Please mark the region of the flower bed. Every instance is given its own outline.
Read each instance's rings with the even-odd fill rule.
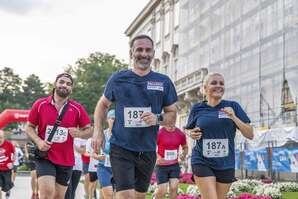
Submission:
[[[292,182],[273,183],[267,184],[261,182],[257,180],[240,180],[233,183],[227,195],[228,199],[282,199],[282,192],[298,192],[298,183]],[[184,188],[183,189],[179,188],[178,195],[177,199],[200,199],[200,192],[196,185],[182,184]],[[149,189],[149,192],[154,193],[155,189],[157,188],[157,184],[152,184]]]

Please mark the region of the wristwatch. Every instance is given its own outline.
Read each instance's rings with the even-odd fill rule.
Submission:
[[[159,124],[163,121],[163,117],[162,114],[156,114],[157,120],[157,124],[155,125],[161,125]]]

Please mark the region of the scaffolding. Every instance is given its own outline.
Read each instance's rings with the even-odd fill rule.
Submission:
[[[207,68],[209,72],[219,72],[224,75],[226,87],[225,98],[238,101],[247,112],[256,127],[269,128],[277,127],[285,125],[297,125],[298,72],[298,1],[294,0],[227,0],[223,1],[217,0],[180,0],[180,19],[179,56],[178,79],[183,77],[201,68]]]

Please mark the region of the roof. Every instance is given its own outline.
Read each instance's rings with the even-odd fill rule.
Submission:
[[[129,37],[130,36],[132,35],[144,20],[147,16],[148,17],[161,1],[162,0],[150,0],[147,4],[137,16],[125,31],[125,35]]]

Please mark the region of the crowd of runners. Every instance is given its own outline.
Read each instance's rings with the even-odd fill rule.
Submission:
[[[152,71],[150,67],[155,52],[152,39],[146,35],[137,35],[130,43],[130,55],[132,62],[132,68],[114,73],[106,83],[104,92],[94,110],[94,126],[83,105],[69,98],[73,87],[73,77],[67,73],[59,74],[54,81],[53,92],[46,98],[37,99],[31,109],[25,131],[31,141],[25,145],[23,154],[11,143],[4,139],[4,133],[0,130],[0,188],[8,197],[14,181],[16,169],[24,155],[31,173],[32,199],[74,199],[76,190],[83,175],[84,182],[85,198],[124,199],[145,199],[152,175],[155,169],[158,187],[152,198],[162,199],[169,188],[169,198],[176,199],[179,181],[180,169],[179,161],[186,161],[189,154],[191,159],[191,169],[193,173],[195,183],[199,187],[202,199],[224,199],[232,182],[235,181],[234,137],[237,129],[247,138],[253,139],[253,131],[249,118],[237,102],[222,99],[224,92],[224,77],[218,73],[211,73],[205,78],[202,88],[205,100],[192,106],[184,131],[175,127],[177,110],[175,105],[178,99],[173,82],[165,75]],[[196,142],[190,153],[187,142],[186,136],[192,137]],[[96,194],[97,183],[100,188],[100,194]]]

